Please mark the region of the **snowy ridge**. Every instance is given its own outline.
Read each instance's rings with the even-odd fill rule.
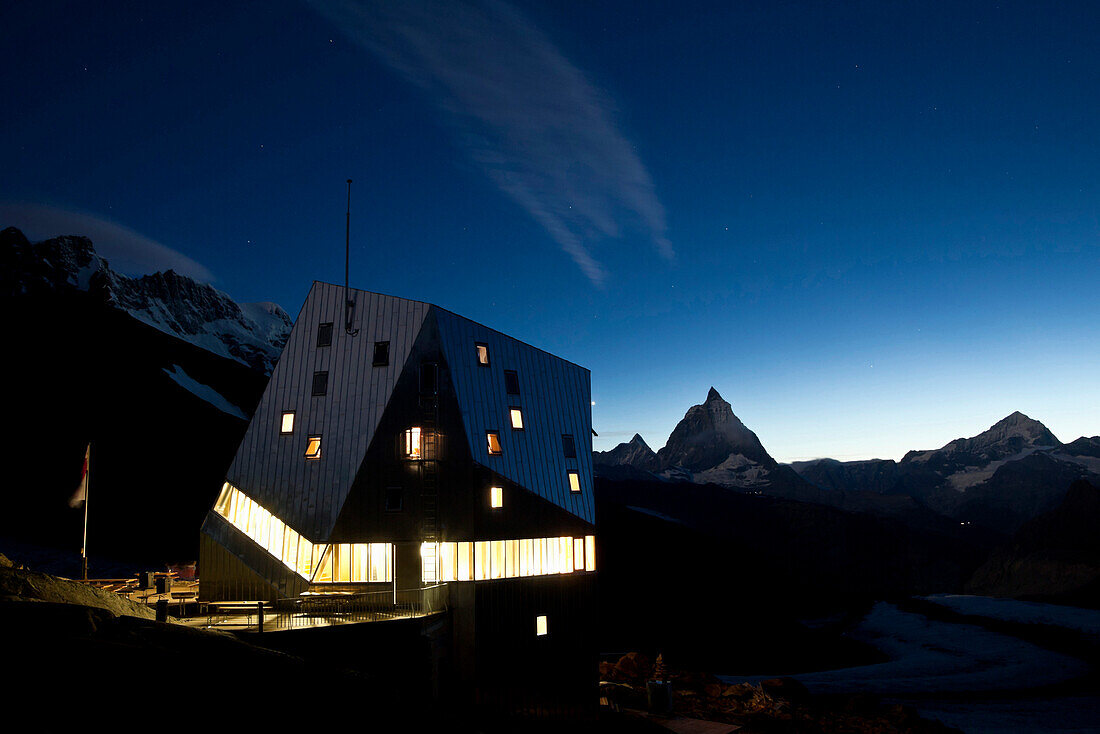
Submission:
[[[291,317],[277,304],[266,302],[239,305],[223,292],[170,270],[136,278],[131,278],[114,272],[107,261],[96,254],[91,241],[85,237],[63,236],[31,244],[15,227],[0,231],[0,252],[8,271],[2,282],[3,289],[10,293],[73,289],[99,294],[105,301],[145,324],[219,355],[234,360],[269,375],[285,344],[292,325]]]
[[[192,378],[178,365],[173,365],[171,370],[166,368],[162,371],[180,386],[219,410],[247,422],[250,418],[238,407],[232,403],[214,389]]]

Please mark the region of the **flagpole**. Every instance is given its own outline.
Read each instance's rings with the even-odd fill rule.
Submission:
[[[87,464],[84,507],[85,506],[83,539],[81,552],[82,558],[82,574],[83,580],[87,581],[88,577],[88,565],[86,548],[88,521],[88,496],[90,488],[90,441],[87,450]]]

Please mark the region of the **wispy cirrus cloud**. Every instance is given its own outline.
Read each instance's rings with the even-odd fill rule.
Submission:
[[[216,279],[211,271],[191,258],[159,242],[117,223],[96,215],[42,204],[20,203],[0,203],[0,227],[16,226],[32,241],[40,240],[62,235],[79,235],[89,237],[97,253],[108,260],[113,270],[129,275],[140,275],[170,269],[204,282],[212,282]]]
[[[565,250],[595,285],[604,282],[607,270],[595,257],[593,244],[604,238],[621,236],[627,227],[640,230],[663,256],[671,260],[675,254],[668,239],[665,213],[650,175],[629,142],[614,125],[609,102],[537,27],[511,6],[497,0],[466,2],[446,0],[412,0],[397,2],[363,2],[355,0],[319,0],[311,4],[347,34],[424,91],[444,113],[466,151],[480,165],[501,190],[523,207]]]

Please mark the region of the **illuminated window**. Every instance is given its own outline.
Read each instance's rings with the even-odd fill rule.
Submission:
[[[503,505],[503,487],[491,487],[490,496],[491,494],[490,502],[491,508],[501,508]]]
[[[492,431],[487,432],[487,443],[488,453],[491,455],[502,455],[502,450],[498,432]]]
[[[290,434],[293,432],[294,420],[295,415],[293,411],[282,412],[281,425],[281,434]]]
[[[444,542],[439,544],[439,561],[440,573],[439,580],[443,582],[457,581],[457,544],[453,542]]]
[[[520,393],[518,375],[516,371],[506,370],[504,372],[506,391],[507,395],[519,395]]]
[[[403,491],[401,487],[388,487],[385,489],[384,508],[386,512],[398,512],[403,510]]]
[[[318,329],[316,347],[327,347],[331,345],[333,332],[333,323],[331,322],[319,324]]]
[[[540,615],[536,617],[536,636],[544,636],[548,634],[547,615]]]
[[[578,472],[574,471],[567,472],[568,478],[569,488],[571,492],[576,493],[582,492]]]
[[[457,554],[457,581],[469,581],[473,579],[473,544],[470,542],[459,542],[456,544]]]
[[[489,572],[491,543],[488,541],[479,541],[474,543],[474,580],[483,580],[488,578]]]
[[[432,542],[423,542],[421,548],[422,582],[427,583],[435,583],[439,581],[439,544]]]
[[[215,511],[242,533],[291,570],[316,583],[343,582],[392,582],[392,545],[385,543],[366,543],[333,545],[313,544],[277,517],[231,485],[225,482],[215,505]]]
[[[373,366],[387,366],[389,363],[389,341],[384,342],[375,342],[374,347],[373,361],[372,362]]]
[[[484,366],[489,366],[489,356],[488,345],[484,343],[476,343],[475,345],[478,364]]]
[[[305,458],[311,460],[316,460],[321,458],[321,436],[308,436],[307,447],[305,453]]]
[[[333,546],[324,546],[324,551],[317,564],[317,568],[312,581],[318,583],[332,583],[332,564]]]
[[[370,583],[391,582],[393,578],[393,546],[388,543],[315,544],[299,534],[266,509],[228,483],[224,483],[213,510],[288,568],[314,583]],[[577,537],[563,536],[546,538],[426,543],[421,548],[422,580],[428,583],[458,581],[469,581],[560,574],[595,570],[595,536]]]
[[[405,444],[404,453],[405,457],[409,459],[418,460],[422,458],[422,436],[420,427],[412,427],[405,431]]]
[[[511,424],[513,429],[520,430],[524,429],[522,413],[521,409],[517,407],[511,407],[510,412]]]
[[[333,581],[339,583],[346,583],[351,582],[352,553],[350,544],[335,544],[332,546],[333,552]]]
[[[235,489],[227,482],[225,482],[216,502],[214,510],[224,517],[229,517],[229,509],[232,496]]]
[[[563,453],[566,458],[576,458],[576,448],[574,439],[572,435],[563,435],[562,438]]]
[[[326,371],[314,373],[312,387],[312,396],[323,396],[327,394],[328,372]]]
[[[518,566],[519,540],[509,540],[505,542],[505,578],[514,578],[519,576]]]

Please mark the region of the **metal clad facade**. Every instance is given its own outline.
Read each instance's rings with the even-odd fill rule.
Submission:
[[[591,458],[591,392],[590,371],[439,307],[433,307],[439,327],[442,347],[453,380],[470,449],[474,461],[594,525],[594,513]],[[489,456],[486,443],[486,431],[498,431],[503,455]],[[503,371],[516,370],[521,393],[517,396],[507,394]],[[514,406],[522,409],[524,430],[512,430],[509,409]],[[574,436],[576,458],[564,457],[562,435]],[[489,346],[489,366],[478,363],[476,346],[479,342]],[[567,471],[577,471],[582,491],[574,493],[569,490]]]
[[[353,325],[360,333],[352,338],[344,332],[343,287],[315,281],[227,475],[226,479],[311,541],[326,541],[429,308],[425,303],[356,290],[348,291],[356,304]],[[303,456],[310,435],[322,436],[321,460],[308,462]],[[372,367],[375,341],[389,341],[389,361],[385,367]],[[318,324],[328,322],[334,323],[331,346],[317,347]],[[327,395],[312,396],[314,372],[328,372]],[[295,412],[293,434],[280,434],[281,416],[286,410]]]

